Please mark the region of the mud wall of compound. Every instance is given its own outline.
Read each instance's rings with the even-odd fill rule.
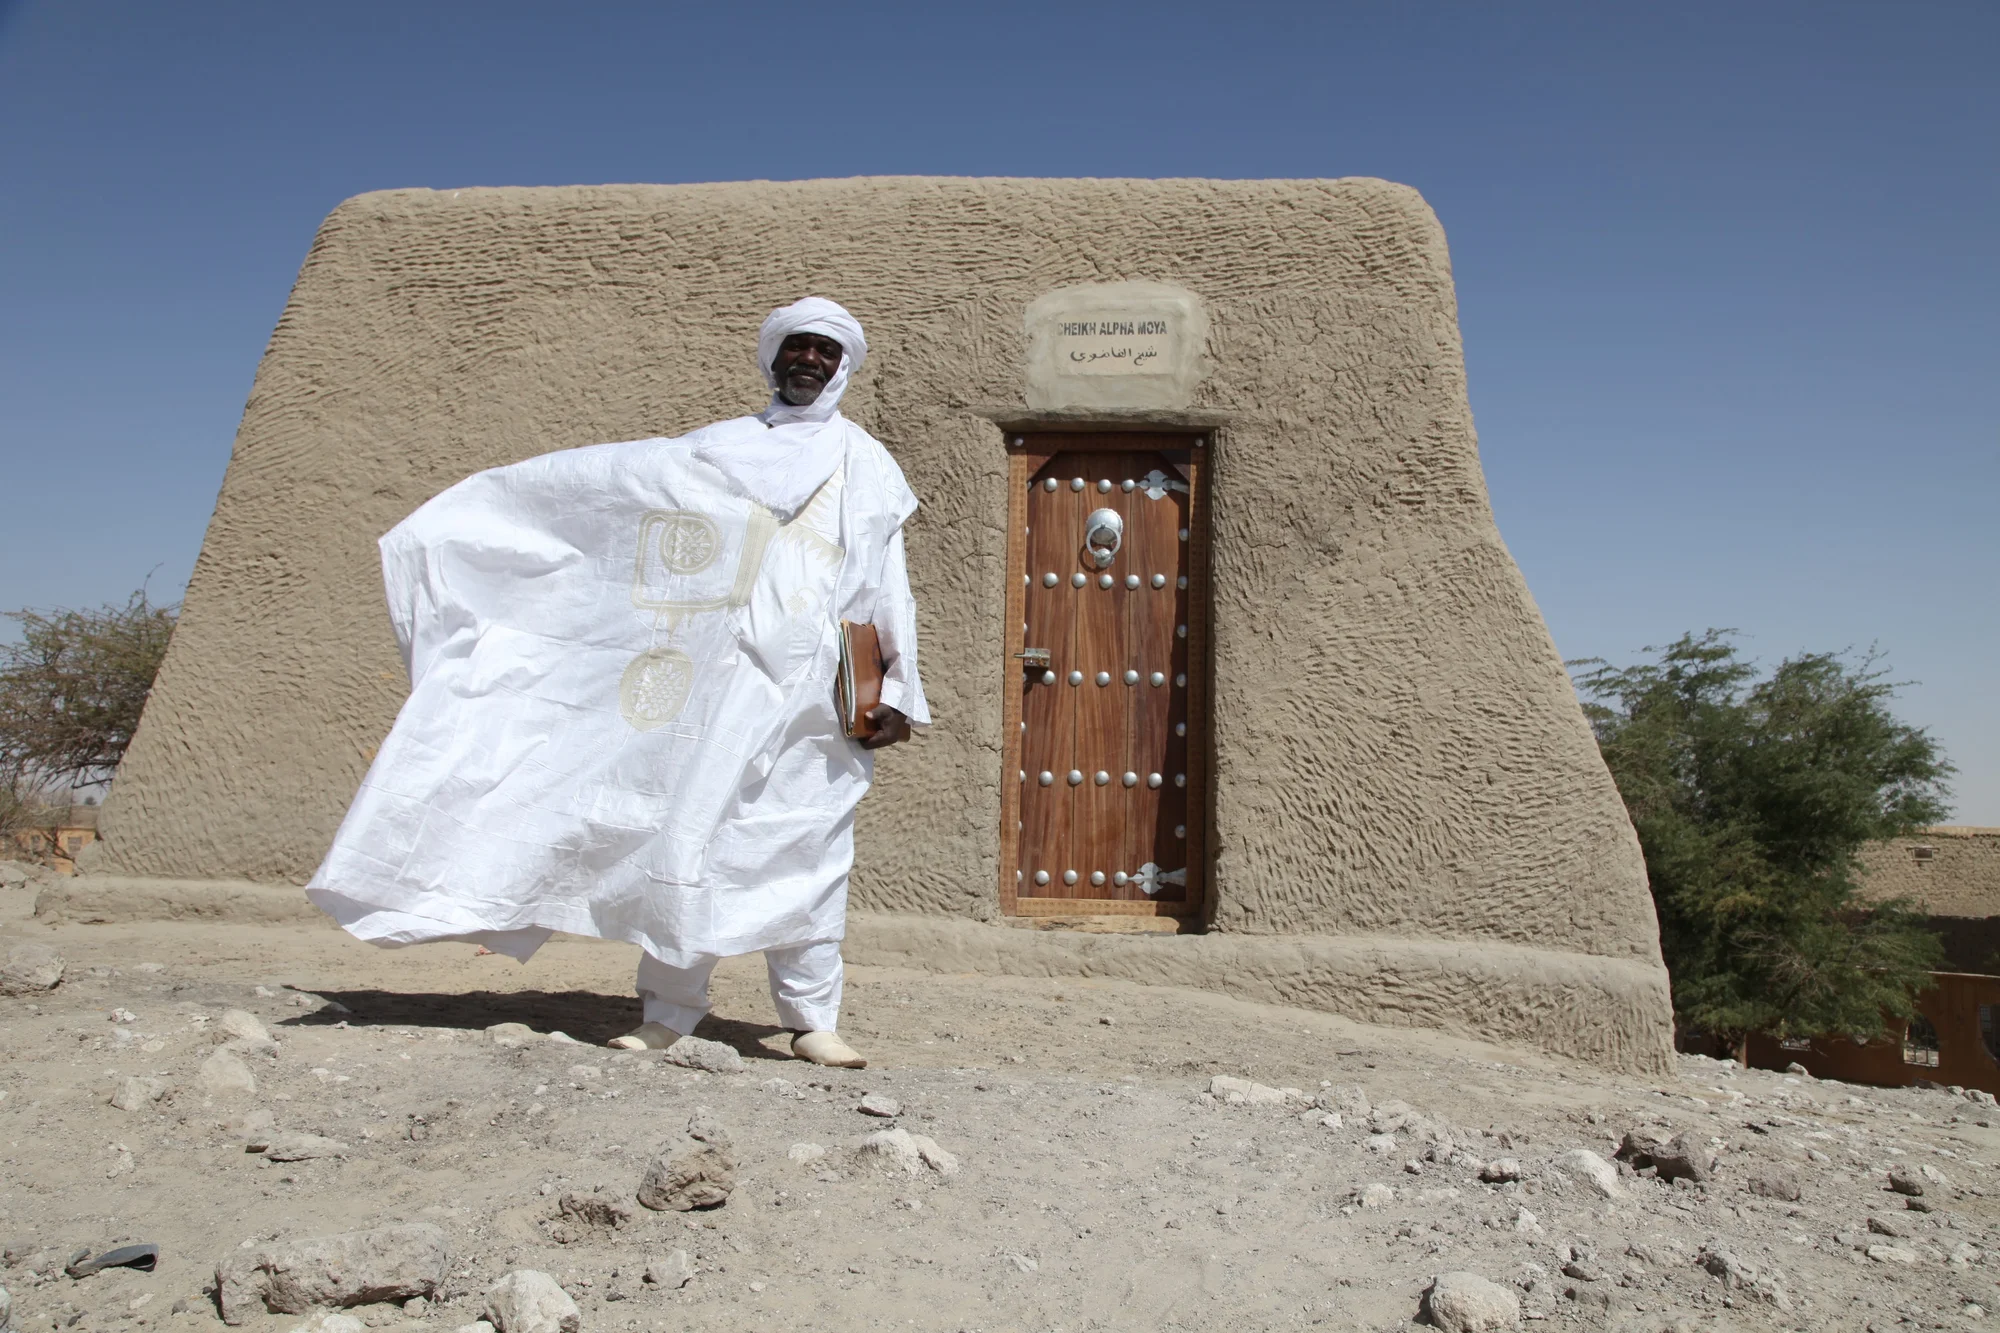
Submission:
[[[887,754],[861,818],[854,898],[862,907],[987,918],[996,913],[1006,464],[999,420],[1026,420],[1024,310],[1065,284],[1141,280],[1178,284],[1206,305],[1205,371],[1180,419],[1214,426],[1215,927],[1227,931],[1502,941],[1658,964],[1654,921],[1636,843],[1538,613],[1492,522],[1469,414],[1447,249],[1439,225],[1415,191],[1380,181],[1080,181],[895,178],[792,183],[387,192],[348,200],[323,224],[261,366],[170,655],[107,809],[99,868],[126,874],[302,882],[313,870],[406,688],[381,605],[374,539],[426,498],[472,471],[554,449],[684,430],[762,406],[750,350],[763,313],[806,292],[843,300],[866,324],[872,355],[845,408],[892,447],[924,502],[908,538],[922,618],[925,677],[939,723],[921,743]]]

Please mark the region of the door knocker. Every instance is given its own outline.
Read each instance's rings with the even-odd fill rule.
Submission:
[[[1101,508],[1091,513],[1086,521],[1084,540],[1085,553],[1096,568],[1103,569],[1112,564],[1122,544],[1124,525],[1122,517],[1116,510]]]

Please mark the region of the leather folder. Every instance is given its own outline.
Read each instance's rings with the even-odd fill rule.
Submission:
[[[880,703],[885,669],[881,654],[878,633],[873,625],[842,620],[840,628],[840,657],[836,685],[837,705],[846,737],[856,740],[870,739],[880,729],[866,714]]]

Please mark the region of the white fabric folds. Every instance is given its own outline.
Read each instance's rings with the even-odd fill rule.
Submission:
[[[927,723],[900,529],[917,502],[887,450],[828,405],[821,419],[771,425],[757,416],[726,421],[677,439],[649,439],[560,452],[473,476],[427,503],[380,542],[391,616],[411,677],[412,691],[307,893],[355,936],[389,946],[449,938],[475,940],[524,959],[554,930],[631,941],[668,965],[842,937],[854,807],[872,779],[872,755],[842,737],[832,695],[839,620],[874,621],[893,660],[884,700]],[[754,500],[722,466],[795,431],[832,463],[789,512]],[[797,485],[798,464],[776,471]]]

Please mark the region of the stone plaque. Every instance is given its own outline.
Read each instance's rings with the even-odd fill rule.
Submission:
[[[1186,289],[1148,281],[1073,286],[1047,293],[1028,306],[1026,321],[1029,347],[1026,401],[1034,408],[1185,408],[1200,377],[1207,322],[1201,300]]]

